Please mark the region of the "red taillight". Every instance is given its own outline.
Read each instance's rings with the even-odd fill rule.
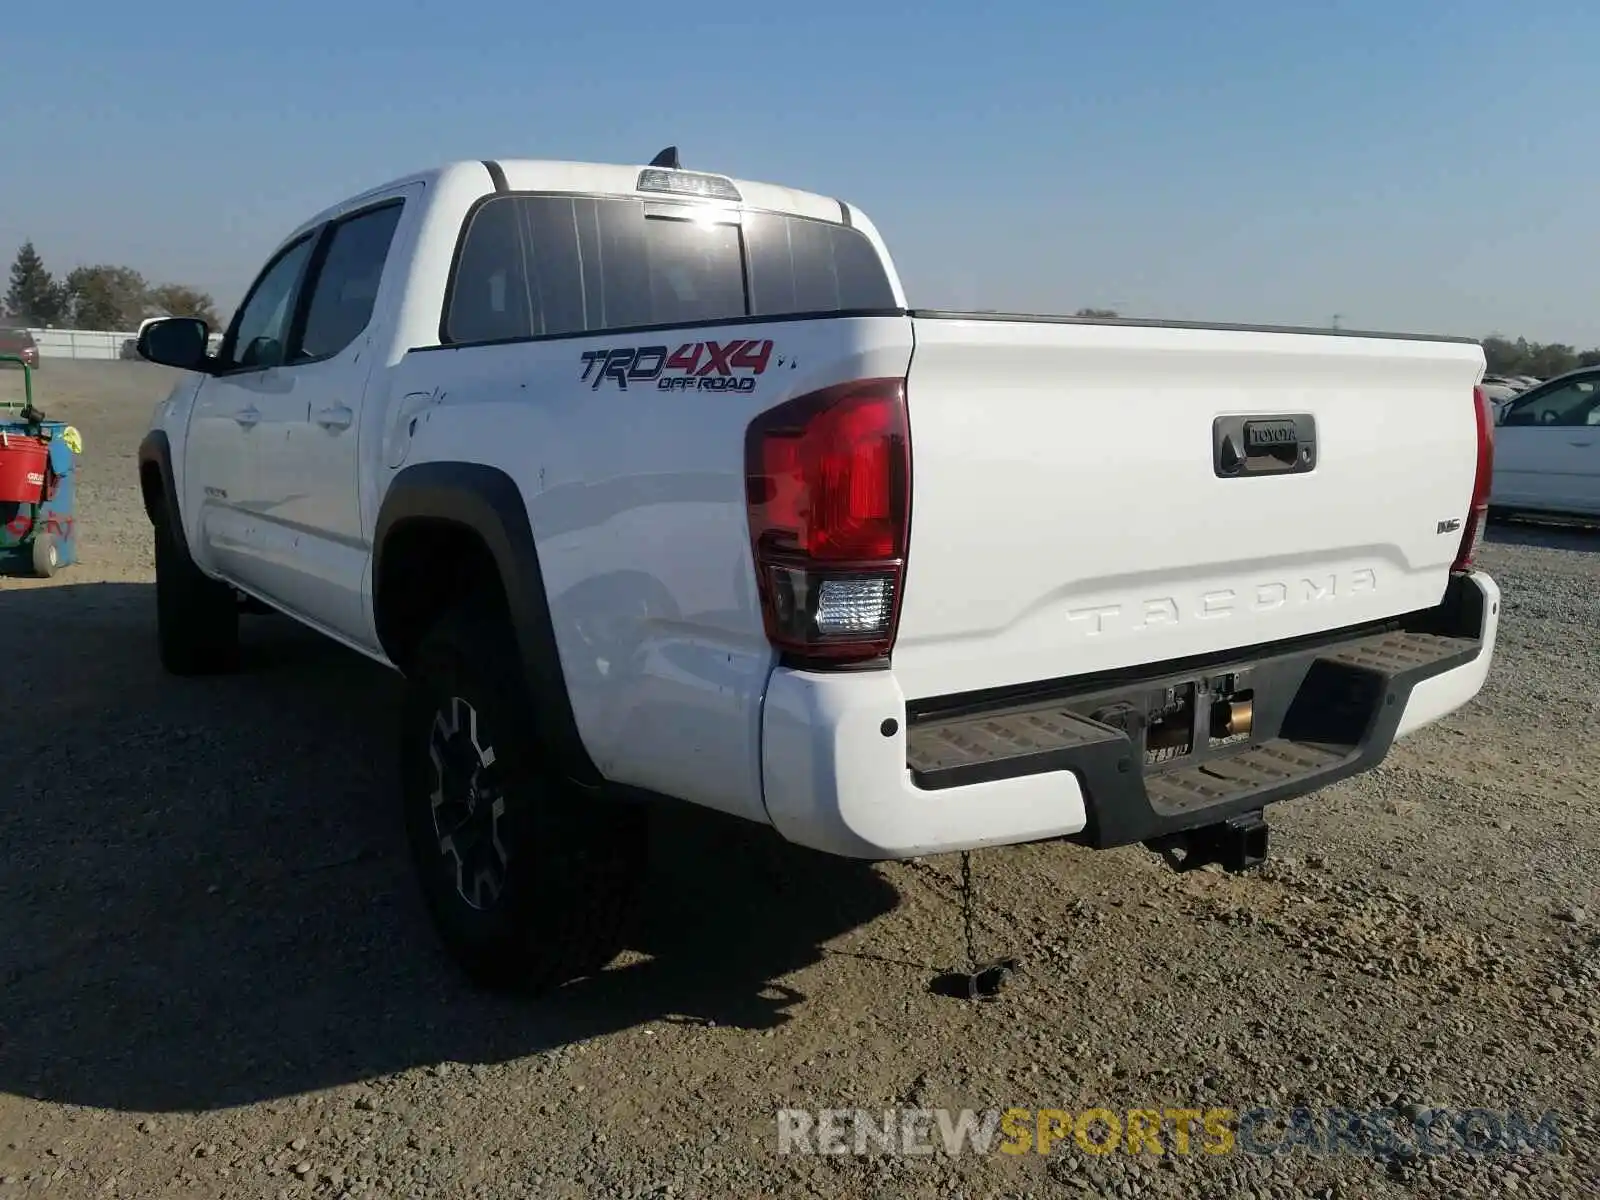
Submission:
[[[1463,571],[1471,568],[1481,543],[1486,523],[1493,476],[1493,421],[1490,402],[1482,387],[1474,387],[1473,395],[1476,421],[1477,447],[1475,476],[1470,506],[1458,551],[1452,570]]]
[[[776,648],[797,656],[836,663],[865,661],[886,656],[892,648],[899,611],[909,525],[910,446],[903,379],[872,379],[850,382],[798,397],[754,418],[746,433],[746,493],[753,555],[767,636]]]

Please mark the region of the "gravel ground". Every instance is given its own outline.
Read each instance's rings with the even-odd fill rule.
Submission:
[[[392,676],[280,619],[251,619],[252,670],[234,679],[165,679],[154,660],[152,566],[133,458],[139,433],[171,376],[145,364],[49,362],[40,379],[41,406],[75,421],[84,435],[82,562],[51,581],[2,580],[6,802],[0,816],[0,1199],[15,1196],[1169,1196],[1575,1196],[1600,1192],[1600,813],[1593,798],[1600,729],[1600,534],[1516,526],[1498,528],[1482,558],[1506,591],[1499,654],[1482,698],[1399,747],[1380,771],[1273,810],[1275,859],[1256,875],[1174,874],[1139,848],[1098,854],[1049,844],[976,854],[980,950],[1023,957],[1016,986],[988,1005],[933,994],[933,975],[964,962],[956,859],[867,867],[785,847],[759,830],[687,811],[662,815],[645,919],[634,948],[609,971],[539,1004],[488,998],[466,989],[432,942],[405,864],[389,747],[398,691]],[[1504,1109],[1559,1114],[1560,1150],[1514,1154],[1171,1154],[1090,1154],[1069,1138],[1050,1155],[780,1156],[778,1108],[1276,1108]]]

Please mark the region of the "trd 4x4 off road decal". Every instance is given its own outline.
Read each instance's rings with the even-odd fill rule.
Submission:
[[[754,391],[757,379],[773,362],[773,340],[734,339],[723,343],[712,341],[685,343],[673,349],[663,345],[591,350],[580,355],[584,365],[580,380],[589,381],[595,391],[608,379],[624,390],[632,383],[654,383],[659,390]],[[784,360],[780,356],[775,363],[781,366]]]

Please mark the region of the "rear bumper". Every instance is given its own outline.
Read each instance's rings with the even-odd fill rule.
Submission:
[[[1480,691],[1491,663],[1499,612],[1499,589],[1487,575],[1475,572],[1453,578],[1443,605],[1389,629],[1135,681],[1020,700],[989,699],[943,715],[907,721],[907,704],[891,671],[839,675],[779,669],[771,679],[763,708],[763,790],[769,820],[791,842],[848,857],[886,859],[1064,837],[1097,847],[1124,845],[1208,825],[1316,790],[1378,765],[1394,741],[1464,705]],[[1105,714],[1123,698],[1227,675],[1253,682],[1255,719],[1249,742],[1208,747],[1201,733],[1187,756],[1148,766],[1140,734],[1108,723]]]

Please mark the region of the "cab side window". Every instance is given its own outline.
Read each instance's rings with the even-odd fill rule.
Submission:
[[[296,299],[314,240],[309,234],[291,245],[266,267],[242,305],[221,355],[230,367],[241,370],[263,370],[283,363]]]
[[[393,236],[403,209],[400,203],[389,203],[338,221],[331,230],[326,252],[315,277],[305,323],[293,361],[319,360],[334,357],[355,341],[366,329],[370,322]]]
[[[1534,426],[1579,427],[1600,423],[1600,373],[1538,389],[1514,401],[1508,410],[1502,424],[1508,426]]]

